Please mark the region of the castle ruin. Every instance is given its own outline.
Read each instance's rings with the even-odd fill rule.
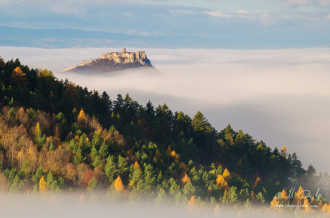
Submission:
[[[142,65],[146,65],[147,55],[146,57],[145,51],[130,52],[126,52],[126,48],[124,48],[123,47],[122,52],[113,52],[101,55],[100,55],[98,59],[106,59],[114,61],[115,64],[121,64],[134,63],[138,62]],[[84,61],[79,65],[77,66],[83,66],[88,65],[96,61],[95,58],[93,61],[93,59],[88,62]]]

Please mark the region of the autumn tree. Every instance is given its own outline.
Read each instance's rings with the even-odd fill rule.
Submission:
[[[328,204],[326,203],[325,203],[322,208],[322,212],[327,212],[327,210]],[[330,204],[329,204],[329,205],[330,205]]]
[[[171,146],[169,145],[167,150],[166,153],[167,157],[168,155],[169,157],[172,152]]]
[[[11,82],[15,84],[16,83],[18,83],[22,85],[23,86],[29,85],[28,84],[28,82],[26,76],[26,72],[25,74],[19,66],[15,68],[12,74],[10,80],[11,78]]]
[[[156,159],[159,160],[161,156],[161,154],[158,149],[157,149],[154,156],[155,156]]]
[[[141,169],[139,163],[136,161],[135,160],[134,167],[135,168]]]
[[[307,198],[305,198],[304,201],[303,205],[304,207],[305,212],[310,212],[314,210],[312,209],[310,204]]]
[[[186,173],[185,173],[183,178],[181,180],[183,186],[185,186],[189,181],[190,183],[190,179]]]
[[[194,206],[196,204],[196,200],[195,196],[191,196],[191,197],[188,203],[190,207],[191,206]]]
[[[118,176],[114,183],[114,187],[116,191],[123,191],[124,190],[124,186],[122,182],[121,178],[118,174]]]
[[[277,196],[274,196],[273,200],[271,202],[271,208],[275,209],[276,208],[277,208],[280,202],[277,200]]]
[[[296,193],[295,198],[294,202],[295,200],[295,203],[299,204],[300,202],[302,205],[305,197],[304,191],[301,185]]]
[[[179,160],[179,155],[173,150],[170,154],[170,155],[177,163]]]
[[[255,201],[256,199],[256,197],[253,191],[251,191],[251,197],[250,197],[252,201]]]
[[[227,189],[228,185],[227,181],[225,181],[224,176],[223,176],[219,174],[217,176],[216,183],[219,187],[220,188],[224,190]]]
[[[253,189],[255,189],[255,188],[258,184],[260,181],[260,177],[257,177],[253,186]]]
[[[80,127],[82,128],[86,128],[87,122],[86,114],[85,113],[83,109],[81,109],[77,118],[77,121]]]
[[[44,178],[44,176],[42,176],[39,182],[39,192],[44,193],[48,192],[47,191],[47,184]]]
[[[279,199],[280,203],[284,204],[288,203],[289,199],[288,200],[288,195],[285,189],[282,190],[282,191]]]
[[[35,129],[35,134],[36,134],[35,138],[35,142],[39,150],[41,150],[41,149],[43,145],[46,141],[46,136],[44,133],[43,136],[41,131],[39,122],[38,122]]]
[[[223,176],[226,181],[229,181],[231,179],[231,175],[227,168],[226,168],[223,173]]]

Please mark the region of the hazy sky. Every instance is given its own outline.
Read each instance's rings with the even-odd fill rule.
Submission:
[[[202,111],[212,125],[218,130],[223,130],[229,122],[236,131],[241,130],[251,135],[257,140],[262,140],[272,148],[286,146],[290,153],[296,152],[306,168],[311,163],[318,170],[330,172],[329,166],[328,155],[330,136],[330,89],[329,85],[330,77],[330,49],[296,49],[274,50],[226,50],[222,49],[214,50],[190,49],[148,49],[147,54],[155,67],[167,75],[160,77],[150,77],[143,74],[116,76],[82,76],[56,72],[78,64],[83,60],[97,57],[101,54],[112,51],[120,51],[120,48],[60,49],[48,49],[0,47],[5,59],[16,57],[20,58],[21,62],[32,67],[38,67],[47,68],[54,71],[56,76],[64,79],[68,78],[81,86],[108,92],[113,101],[118,93],[124,94],[129,93],[133,99],[144,105],[149,99],[156,105],[166,103],[172,111],[182,111],[193,117],[198,110]],[[128,51],[140,50],[140,48],[129,48]]]

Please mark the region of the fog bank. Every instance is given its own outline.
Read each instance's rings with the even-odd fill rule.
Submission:
[[[135,100],[144,105],[149,99],[156,105],[166,103],[172,111],[183,111],[192,117],[199,110],[203,112],[213,126],[219,130],[224,129],[229,122],[236,131],[241,129],[252,136],[257,140],[262,140],[271,148],[286,146],[289,153],[296,152],[299,159],[303,161],[304,167],[312,163],[318,171],[330,171],[328,155],[330,136],[328,132],[330,128],[330,73],[330,49],[298,49],[276,50],[242,50],[162,49],[148,49],[146,52],[152,64],[166,75],[161,77],[151,77],[140,73],[117,75],[94,75],[90,76],[64,73],[58,71],[78,64],[82,61],[97,57],[101,54],[113,51],[120,51],[120,48],[60,49],[46,49],[1,47],[1,56],[6,60],[13,58],[19,58],[21,63],[34,67],[46,68],[54,71],[56,76],[62,79],[68,78],[81,86],[101,91],[107,91],[113,101],[118,93],[124,95],[128,93]],[[128,51],[145,50],[137,48],[129,48]]]

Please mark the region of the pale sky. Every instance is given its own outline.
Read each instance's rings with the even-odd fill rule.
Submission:
[[[40,29],[77,29],[91,31],[111,32],[124,34],[155,37],[165,37],[156,39],[161,43],[169,45],[179,37],[200,37],[206,40],[216,39],[226,43],[233,48],[237,41],[246,41],[246,44],[253,44],[252,48],[274,48],[279,47],[283,48],[322,47],[330,47],[330,0],[98,0],[94,1],[84,0],[60,0],[56,1],[44,0],[0,0],[0,26]],[[4,46],[8,40],[0,31],[0,44]],[[186,47],[193,48],[195,43],[190,41]],[[168,43],[166,37],[175,37]],[[176,43],[175,47],[180,47],[180,43]],[[94,39],[98,38],[97,33]],[[222,44],[216,47],[221,48]],[[257,45],[260,40],[260,46]]]

